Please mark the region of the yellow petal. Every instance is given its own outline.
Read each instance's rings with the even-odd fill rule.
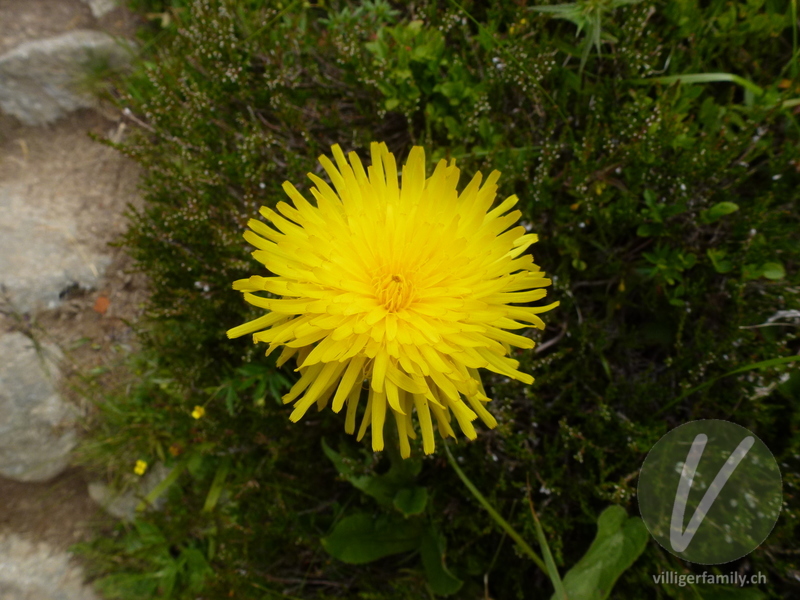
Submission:
[[[427,454],[433,454],[435,447],[431,416],[427,400],[424,396],[418,394],[414,394],[413,397],[423,439],[423,451]]]
[[[361,379],[363,376],[363,366],[366,361],[366,356],[359,356],[350,360],[345,373],[341,380],[337,391],[333,401],[333,411],[338,413],[342,408],[345,398],[349,396],[354,386],[360,387]]]
[[[385,419],[387,399],[385,393],[376,391],[373,396],[372,409],[372,421],[371,425],[372,433],[372,447],[374,451],[382,451],[384,448],[384,439],[383,434]]]

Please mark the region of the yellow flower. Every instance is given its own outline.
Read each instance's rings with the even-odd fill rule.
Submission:
[[[315,402],[320,411],[330,402],[335,413],[347,405],[345,430],[353,434],[363,381],[370,380],[366,407],[358,432],[359,441],[371,426],[373,450],[384,449],[384,423],[388,406],[396,422],[402,457],[410,456],[409,437],[417,438],[411,412],[416,412],[425,454],[434,452],[433,418],[442,437],[454,436],[452,415],[468,439],[477,437],[472,421],[479,417],[491,429],[497,422],[484,406],[488,401],[477,369],[484,368],[530,385],[534,378],[517,370],[519,362],[506,356],[512,347],[533,348],[533,340],[505,330],[545,326],[537,315],[558,306],[558,302],[542,307],[512,306],[542,299],[550,282],[525,250],[538,239],[520,226],[507,230],[521,215],[520,211],[508,212],[519,200],[513,195],[490,211],[500,173],[494,170],[483,184],[479,172],[459,195],[456,188],[460,173],[454,162],[440,161],[431,177],[426,179],[424,149],[414,146],[402,171],[402,185],[398,184],[397,165],[385,144],[371,144],[372,164],[366,171],[356,153],[349,153],[349,165],[339,145],[332,148],[336,166],[325,155],[319,158],[336,191],[312,172],[314,206],[288,181],[282,186],[295,206],[279,201],[276,211],[264,206],[260,212],[276,229],[252,218],[243,237],[257,249],[253,254],[275,277],[254,276],[233,282],[247,302],[269,311],[263,316],[227,331],[230,338],[255,332],[253,341],[269,343],[267,355],[282,345],[278,366],[295,355],[301,377],[282,400],[295,403],[290,419],[296,423]],[[269,292],[268,298],[253,292]]]
[[[193,411],[191,414],[193,418],[198,419],[202,418],[205,414],[205,408],[202,406],[195,406]]]
[[[137,460],[134,469],[134,473],[137,475],[142,476],[145,472],[147,468],[148,464],[146,461],[141,460]]]

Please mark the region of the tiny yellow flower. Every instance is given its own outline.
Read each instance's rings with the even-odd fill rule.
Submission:
[[[492,209],[500,173],[494,170],[484,182],[479,172],[460,193],[456,190],[460,172],[453,161],[441,160],[430,177],[426,177],[424,149],[414,146],[403,168],[400,183],[395,159],[384,144],[371,144],[372,164],[366,170],[355,152],[346,157],[338,145],[332,147],[335,164],[326,155],[319,158],[334,187],[310,172],[315,207],[288,181],[282,185],[295,206],[278,201],[276,211],[264,206],[260,211],[276,228],[251,218],[244,238],[257,249],[252,255],[267,268],[271,276],[255,276],[233,282],[246,301],[269,312],[255,320],[227,331],[230,338],[252,333],[254,342],[268,343],[267,354],[282,346],[278,367],[294,356],[301,376],[283,400],[295,404],[289,420],[296,422],[315,404],[320,411],[328,405],[337,413],[346,406],[345,431],[354,434],[363,381],[369,380],[365,409],[357,435],[359,440],[371,429],[373,451],[383,450],[386,415],[394,417],[403,458],[410,456],[409,438],[415,439],[418,425],[426,455],[434,452],[434,425],[442,437],[455,437],[454,423],[472,440],[477,436],[472,421],[479,418],[490,428],[496,427],[478,369],[486,369],[529,385],[534,378],[518,370],[519,362],[510,357],[511,347],[534,348],[533,339],[506,330],[546,327],[538,315],[559,305],[525,306],[545,297],[550,281],[525,250],[539,238],[516,224],[522,212],[511,210],[519,199],[513,195]]]
[[[198,419],[202,418],[205,414],[205,408],[201,406],[195,406],[193,412],[191,413],[193,418]]]
[[[137,460],[134,469],[134,473],[137,475],[142,476],[147,469],[148,463],[142,460]]]

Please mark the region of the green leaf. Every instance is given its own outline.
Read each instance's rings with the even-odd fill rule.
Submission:
[[[628,518],[626,511],[621,506],[613,505],[604,510],[598,518],[598,532],[588,551],[567,573],[564,578],[564,586],[569,600],[605,600],[609,595],[617,579],[642,553],[649,537],[646,527],[639,516]],[[554,595],[551,600],[560,600]]]
[[[184,549],[181,553],[181,557],[184,561],[187,573],[188,581],[188,588],[193,591],[201,591],[205,578],[213,574],[213,570],[210,566],[204,555],[199,549],[190,547]]]
[[[787,400],[794,401],[800,401],[800,370],[796,370],[791,374],[789,378],[778,386],[778,390]]]
[[[444,445],[449,463],[458,476],[473,496],[478,502],[490,515],[495,522],[502,528],[524,553],[528,555],[541,570],[546,573],[548,572],[547,566],[543,560],[539,557],[527,543],[496,510],[486,499],[470,480],[458,465],[457,461],[453,456],[446,441]]]
[[[737,75],[726,73],[700,73],[698,74],[691,74],[668,76],[652,77],[654,78],[632,80],[632,83],[639,85],[645,85],[653,83],[659,83],[667,85],[674,83],[684,84],[701,83],[726,82],[731,82],[750,90],[754,95],[759,96],[764,95],[764,90],[755,84]],[[735,8],[734,10],[734,20],[735,18]]]
[[[426,488],[417,486],[400,489],[395,496],[393,502],[394,506],[405,516],[417,515],[424,511],[427,501],[428,496]]]
[[[429,585],[434,594],[446,596],[456,593],[462,586],[463,582],[452,574],[445,565],[445,555],[443,542],[433,529],[429,528],[423,532],[421,540],[420,551],[423,565]]]
[[[222,459],[222,460],[217,470],[208,493],[207,497],[202,510],[204,512],[211,512],[217,504],[221,493],[224,487],[225,481],[230,468],[231,462],[230,456]]]
[[[730,260],[726,260],[727,252],[724,250],[707,249],[707,255],[711,261],[714,268],[718,273],[726,273],[732,270],[733,266]]]
[[[687,269],[691,269],[696,263],[696,256],[692,253],[685,254],[680,254],[679,259],[683,268],[682,270]]]
[[[433,88],[435,92],[438,92],[450,99],[460,100],[464,98],[466,90],[464,83],[461,81],[449,82],[438,84]]]
[[[772,367],[800,360],[800,356],[796,356],[781,357],[750,364],[728,372],[703,383],[684,392],[679,396],[665,405],[655,413],[657,415],[665,411],[686,397],[696,392],[711,386],[717,381],[725,377],[752,370]]]
[[[159,582],[148,574],[130,573],[119,573],[106,576],[98,580],[94,584],[103,595],[109,598],[120,598],[124,597],[133,598],[151,598],[156,597]]]
[[[743,265],[742,270],[742,279],[747,280],[755,279],[761,276],[762,272],[761,268],[758,264],[751,263]]]
[[[405,521],[399,517],[390,517],[383,515],[376,518],[366,513],[358,513],[344,518],[338,523],[331,534],[321,540],[323,546],[330,555],[344,562],[352,564],[362,564],[374,561],[389,555],[409,552],[418,548],[420,543],[420,527],[416,521]]]
[[[764,277],[768,279],[775,280],[783,279],[786,275],[785,270],[782,264],[777,262],[769,262],[764,264],[761,268],[761,272]]]
[[[166,539],[160,529],[154,524],[137,519],[134,524],[138,538],[139,547],[166,546]]]
[[[664,230],[663,224],[659,223],[648,223],[640,225],[637,229],[636,234],[640,237],[644,237],[657,236],[662,234]]]
[[[479,28],[477,39],[481,47],[486,51],[490,51],[496,47],[498,44],[493,34],[497,26],[493,23],[489,23],[487,26]]]
[[[725,201],[716,204],[701,213],[701,220],[705,223],[711,223],[723,217],[739,210],[739,206],[732,202]]]
[[[236,411],[236,406],[238,403],[238,396],[233,386],[229,386],[226,393],[225,398],[226,409],[230,415],[234,415]]]
[[[536,513],[529,495],[528,500],[534,521],[537,537],[547,568],[547,574],[555,590],[552,598],[559,600],[569,600],[569,597],[565,589],[564,584],[559,574],[548,543],[540,522]]]
[[[144,511],[148,506],[152,506],[155,502],[178,478],[188,463],[188,458],[186,458],[178,463],[162,481],[149,493],[140,501],[136,507],[135,511]]]
[[[565,15],[579,15],[581,12],[581,7],[576,3],[566,3],[568,4],[537,6],[527,7],[531,10],[539,12],[553,13],[560,18],[565,18]]]
[[[323,451],[333,463],[339,473],[355,487],[374,498],[381,505],[387,508],[395,508],[402,510],[395,505],[395,498],[401,490],[414,486],[415,477],[421,467],[421,462],[409,459],[404,460],[398,456],[393,458],[391,468],[385,474],[377,475],[357,475],[348,462],[338,453],[333,450],[322,440]]]

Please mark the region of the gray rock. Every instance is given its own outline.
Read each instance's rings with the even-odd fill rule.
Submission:
[[[45,481],[61,473],[69,465],[69,453],[75,447],[77,440],[74,426],[78,411],[74,406],[63,401],[57,392],[56,383],[60,375],[57,364],[62,356],[59,350],[51,344],[45,344],[40,347],[41,355],[29,337],[17,332],[0,335],[0,475],[19,481]]]
[[[69,554],[57,551],[43,543],[33,544],[15,535],[0,535],[0,597],[4,600],[100,600],[91,588],[83,583],[83,574],[81,569],[73,563]]]
[[[157,464],[149,468],[148,472],[140,479],[138,485],[134,488],[121,492],[113,490],[110,486],[102,482],[91,482],[88,486],[88,492],[90,497],[107,511],[111,515],[128,522],[134,521],[136,514],[136,508],[144,497],[149,493],[169,475],[170,469],[161,463]],[[157,510],[163,507],[167,497],[163,493],[155,502],[153,507]]]
[[[69,111],[96,106],[96,99],[89,91],[81,88],[81,82],[93,64],[117,68],[127,63],[131,55],[130,47],[101,31],[79,30],[52,37],[23,43],[0,57],[0,109],[27,125],[41,125],[55,121]]]
[[[55,308],[60,305],[62,293],[71,288],[94,289],[111,260],[109,256],[94,253],[81,241],[77,214],[60,214],[50,199],[31,198],[32,186],[24,180],[18,182],[0,183],[0,282],[14,310],[24,313]],[[46,189],[38,192],[47,193]]]
[[[82,0],[90,6],[92,13],[95,18],[100,18],[115,9],[118,5],[116,0]]]

